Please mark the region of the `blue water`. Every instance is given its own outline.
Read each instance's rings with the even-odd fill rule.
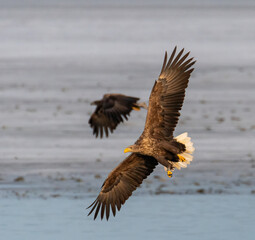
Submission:
[[[248,240],[255,240],[255,195],[171,195],[149,196],[143,196],[134,196],[129,200],[115,218],[111,218],[108,222],[99,220],[93,222],[92,217],[87,217],[85,207],[93,200],[92,198],[75,200],[63,198],[49,199],[45,200],[41,199],[1,199],[0,218],[0,231],[1,239],[16,240],[28,240],[32,239],[40,240],[42,239],[53,240],[88,239],[153,239],[159,238],[163,239],[216,240],[235,240],[239,239]]]

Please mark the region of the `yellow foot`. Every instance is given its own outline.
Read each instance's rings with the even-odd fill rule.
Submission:
[[[168,177],[171,178],[172,177],[172,173],[169,169],[167,172]]]
[[[132,109],[136,111],[140,111],[140,107],[137,107],[133,106]]]
[[[179,158],[180,162],[186,162],[186,159],[182,156],[179,154],[177,154],[178,158]]]

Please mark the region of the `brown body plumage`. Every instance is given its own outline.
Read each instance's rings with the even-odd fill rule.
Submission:
[[[101,208],[101,219],[105,216],[108,221],[111,207],[114,217],[116,212],[116,206],[119,211],[120,208],[132,193],[153,170],[159,162],[168,169],[174,169],[175,163],[181,162],[180,154],[186,152],[186,145],[176,140],[173,136],[173,132],[177,124],[184,98],[190,75],[193,70],[191,67],[195,62],[191,58],[187,60],[189,53],[182,56],[184,49],[181,50],[175,58],[176,47],[167,62],[167,53],[166,53],[160,75],[151,92],[147,116],[144,131],[135,144],[126,148],[124,152],[133,152],[111,172],[103,184],[102,189],[98,197],[90,206],[92,208],[89,215],[95,210],[94,220],[96,218]]]
[[[101,100],[98,100],[91,103],[92,105],[96,105],[96,109],[88,121],[92,129],[93,127],[93,133],[97,138],[99,134],[102,139],[104,132],[107,138],[110,130],[111,134],[115,130],[119,123],[123,122],[124,119],[127,120],[129,115],[132,110],[140,110],[140,108],[147,108],[146,103],[138,103],[139,98],[127,96],[122,94],[105,94]]]

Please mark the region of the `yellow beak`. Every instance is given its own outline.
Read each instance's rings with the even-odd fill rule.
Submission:
[[[140,107],[137,107],[133,106],[132,109],[136,111],[140,111]]]
[[[124,151],[124,153],[131,152],[131,149],[129,148],[125,148]]]

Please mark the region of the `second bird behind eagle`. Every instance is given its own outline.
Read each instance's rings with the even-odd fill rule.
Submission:
[[[189,52],[183,56],[184,48],[175,57],[176,51],[176,46],[169,59],[166,52],[162,68],[158,80],[156,80],[151,92],[145,126],[143,132],[136,142],[125,149],[124,152],[131,152],[131,154],[116,167],[108,176],[104,182],[101,190],[95,201],[89,206],[90,210],[89,215],[95,210],[94,220],[98,215],[101,210],[101,220],[105,216],[108,221],[111,211],[114,216],[124,203],[132,194],[132,193],[154,169],[158,163],[164,166],[168,176],[171,177],[175,168],[179,169],[184,168],[191,162],[193,158],[192,153],[195,151],[192,143],[186,132],[174,138],[173,133],[179,118],[185,95],[185,89],[187,88],[190,75],[194,69],[190,67],[196,62],[191,58],[187,59]]]
[[[121,94],[105,94],[102,99],[92,102],[91,105],[96,105],[96,108],[94,112],[91,116],[89,120],[90,127],[93,128],[93,133],[97,138],[100,134],[100,138],[104,137],[104,132],[107,138],[110,130],[111,134],[115,130],[119,123],[123,122],[124,119],[127,120],[130,113],[133,110],[139,111],[141,107],[147,109],[147,105],[144,102],[138,103],[139,98],[128,96]]]

